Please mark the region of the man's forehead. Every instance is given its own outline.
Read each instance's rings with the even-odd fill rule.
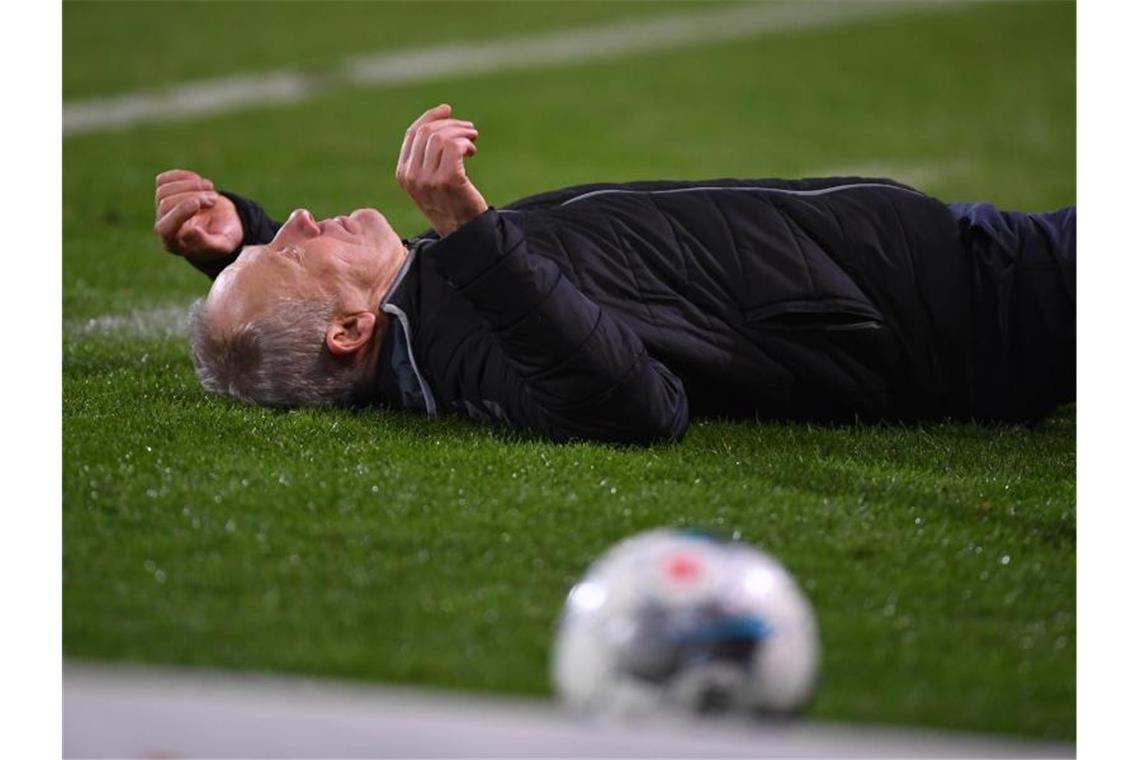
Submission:
[[[240,275],[250,261],[246,254],[253,246],[246,246],[236,260],[222,270],[215,279],[208,294],[208,300],[214,300],[225,297],[234,289],[235,285],[240,279]]]
[[[215,315],[216,319],[237,325],[259,314],[273,302],[281,298],[294,299],[312,296],[314,286],[305,281],[304,273],[296,257],[285,255],[292,246],[283,247],[271,245],[246,246],[235,261],[223,270],[215,280],[207,299],[207,306]]]
[[[230,324],[241,321],[241,302],[240,293],[234,282],[236,273],[231,265],[216,278],[206,298],[205,307],[214,321],[223,324]]]
[[[256,271],[251,271],[251,266],[256,264],[257,250],[263,246],[247,246],[235,261],[226,267],[216,278],[207,296],[207,307],[214,313],[216,318],[228,321],[237,321],[242,320],[249,305],[250,297],[255,294],[256,289],[248,286],[247,281],[255,279]]]

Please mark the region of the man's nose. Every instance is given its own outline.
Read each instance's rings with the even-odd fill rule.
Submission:
[[[318,237],[321,233],[320,228],[309,210],[301,208],[293,211],[290,216],[286,224],[296,229],[304,238]]]

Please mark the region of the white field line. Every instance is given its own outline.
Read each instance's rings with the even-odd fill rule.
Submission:
[[[331,90],[347,87],[381,88],[523,68],[577,64],[593,60],[742,39],[765,34],[850,24],[868,18],[911,10],[949,7],[951,2],[906,3],[902,2],[805,2],[790,4],[742,4],[718,10],[612,24],[522,38],[507,38],[476,43],[444,45],[348,58],[329,73],[315,74],[289,69],[189,82],[157,90],[63,103],[63,132],[65,136],[128,127],[146,122],[179,121],[267,105],[297,103]]]
[[[69,662],[63,668],[63,757],[692,757],[1074,757],[1075,746],[1012,738],[891,727],[796,721],[770,723],[647,718],[634,724],[579,720],[545,700],[479,696],[403,687],[390,687],[261,674],[228,674],[190,669],[128,667]]]
[[[932,185],[945,180],[967,174],[976,168],[971,164],[963,161],[939,164],[893,164],[873,161],[865,163],[859,163],[814,169],[803,173],[802,177],[845,177],[854,176],[870,178],[889,178],[916,188],[925,191]]]
[[[85,336],[138,338],[155,340],[183,337],[187,335],[189,323],[188,314],[190,304],[171,303],[143,309],[133,309],[127,312],[108,314],[93,318],[81,320],[68,320],[64,326],[64,333],[69,337]]]

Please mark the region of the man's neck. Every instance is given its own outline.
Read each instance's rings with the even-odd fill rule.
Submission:
[[[379,372],[379,359],[392,322],[391,316],[380,307],[390,298],[397,284],[397,280],[404,271],[411,257],[410,245],[401,242],[398,249],[392,247],[393,255],[388,257],[385,266],[372,295],[372,302],[377,313],[377,320],[373,338],[363,360],[365,366],[369,368],[369,382],[374,382]]]
[[[391,255],[387,256],[379,278],[372,294],[372,302],[378,307],[389,298],[396,284],[396,280],[403,271],[410,256],[410,252],[407,246],[401,241],[398,246],[393,246]]]

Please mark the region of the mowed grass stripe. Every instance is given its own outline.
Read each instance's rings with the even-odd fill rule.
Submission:
[[[290,70],[232,76],[183,84],[161,91],[150,91],[64,103],[63,132],[68,136],[158,121],[177,121],[269,105],[302,102],[326,91],[351,86],[382,88],[536,66],[564,65],[612,57],[745,38],[762,34],[839,25],[906,10],[944,8],[952,3],[918,6],[895,2],[842,3],[817,2],[786,5],[750,4],[711,12],[677,15],[643,21],[626,22],[524,38],[499,39],[481,43],[448,45],[349,58],[329,73],[312,73]]]

